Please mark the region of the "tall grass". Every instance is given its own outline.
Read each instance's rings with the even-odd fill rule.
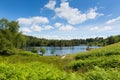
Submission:
[[[98,49],[94,49],[90,51],[81,53],[76,56],[75,58],[76,60],[81,59],[85,59],[91,57],[95,57],[93,56],[97,57],[104,56],[116,55],[120,55],[120,43],[115,43],[117,44],[109,45],[109,46]]]
[[[93,70],[95,66],[97,66],[104,69],[116,68],[120,68],[120,43],[116,43],[118,44],[115,44],[105,47],[98,49],[93,50],[79,54],[76,56],[75,55],[75,60],[70,63],[67,67],[68,70],[71,69],[69,70],[81,72],[86,72],[90,70]]]
[[[81,79],[80,76],[76,75],[78,74],[72,73],[67,73],[63,71],[60,71],[60,70],[56,68],[51,65],[48,65],[43,63],[37,62],[32,62],[34,63],[29,63],[22,65],[24,64],[16,64],[12,65],[14,64],[5,63],[1,63],[0,66],[0,80],[74,80]]]

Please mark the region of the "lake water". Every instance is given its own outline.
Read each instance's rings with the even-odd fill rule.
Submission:
[[[62,55],[69,54],[73,54],[81,52],[85,52],[87,47],[88,46],[73,46],[71,47],[70,45],[69,47],[42,47],[43,48],[46,50],[45,56],[46,55],[52,55],[51,52],[53,49],[54,51],[54,55]],[[40,52],[40,48],[42,48],[40,47],[34,47],[37,48],[38,52],[38,54],[42,54]],[[100,48],[97,46],[91,46],[88,48]],[[30,47],[29,50],[32,50],[33,47]]]

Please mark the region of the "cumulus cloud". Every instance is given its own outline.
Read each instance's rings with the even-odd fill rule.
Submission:
[[[86,14],[88,19],[94,19],[98,16],[103,16],[105,14],[101,14],[96,12],[97,10],[96,6],[95,8],[91,8],[88,12],[87,14]]]
[[[91,8],[90,11],[89,9],[87,13],[82,13],[79,9],[70,7],[68,2],[63,2],[59,5],[61,6],[54,9],[54,10],[56,14],[56,16],[67,20],[69,24],[79,24],[85,22],[85,21],[91,19],[95,19],[97,16],[101,16],[105,14],[101,14],[96,12],[97,8]]]
[[[38,31],[39,32],[43,30],[41,26],[37,25],[32,25],[31,29],[34,31]]]
[[[48,25],[44,27],[44,30],[49,30],[54,29],[52,26]]]
[[[81,11],[77,8],[73,8],[69,6],[69,2],[66,0],[61,0],[61,2],[60,7],[55,7],[56,3],[56,1],[54,0],[49,0],[49,1],[45,6],[45,7],[54,11],[55,13],[55,17],[54,15],[55,19],[57,17],[62,18],[66,20],[67,20],[68,23],[73,25],[82,23],[86,21],[92,19],[94,19],[98,16],[100,16],[105,15],[97,12],[97,8],[96,7],[94,8],[90,8],[87,12],[83,12]]]
[[[27,25],[28,27],[28,25],[37,24],[44,24],[49,23],[49,22],[48,18],[44,17],[34,16],[36,17],[24,18],[19,18],[16,20],[20,23],[19,24]]]
[[[106,24],[112,24],[120,21],[120,16],[118,17],[107,21]]]
[[[58,28],[62,26],[64,24],[59,23],[55,23],[54,26]]]
[[[76,27],[75,29],[72,25],[66,24],[68,25],[65,25],[61,23],[56,23],[53,25],[61,31],[72,31],[76,29]]]
[[[49,30],[53,29],[53,27],[49,25],[48,26],[49,21],[48,18],[40,16],[34,16],[36,17],[24,18],[18,18],[17,20],[20,26],[20,31],[22,31],[24,33],[28,33],[36,31],[39,32],[43,30]]]
[[[44,6],[47,8],[53,10],[55,8],[56,2],[55,0],[49,0],[49,2]]]
[[[20,32],[21,31],[24,33],[28,33],[33,31],[28,28],[24,27],[25,28],[20,28]]]
[[[96,26],[89,29],[92,31],[105,31],[112,30],[112,27],[111,26],[107,26],[101,27]]]
[[[64,25],[60,27],[59,30],[62,31],[71,31],[76,29],[72,26],[70,25],[69,25]]]

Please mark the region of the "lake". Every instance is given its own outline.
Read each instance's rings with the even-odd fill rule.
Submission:
[[[54,55],[62,55],[69,54],[73,54],[81,52],[85,52],[87,47],[88,46],[70,46],[66,47],[43,47],[41,48],[44,48],[46,51],[45,55],[52,55],[51,52],[53,49],[54,51]],[[42,54],[40,52],[40,49],[41,47],[35,47],[38,51],[38,54]],[[100,48],[97,46],[91,46],[88,48]],[[34,47],[30,47],[26,50],[32,50]]]

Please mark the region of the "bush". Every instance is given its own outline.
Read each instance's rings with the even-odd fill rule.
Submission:
[[[32,52],[28,51],[19,50],[19,54],[18,52],[19,55],[27,56],[38,55],[33,53]]]
[[[38,53],[37,47],[36,49],[35,46],[32,50],[33,53]]]
[[[46,50],[44,48],[40,48],[40,52],[42,53],[43,56],[46,52]]]
[[[0,50],[0,55],[8,56],[9,55],[13,55],[17,53],[17,49],[13,48],[9,49],[4,49]]]

